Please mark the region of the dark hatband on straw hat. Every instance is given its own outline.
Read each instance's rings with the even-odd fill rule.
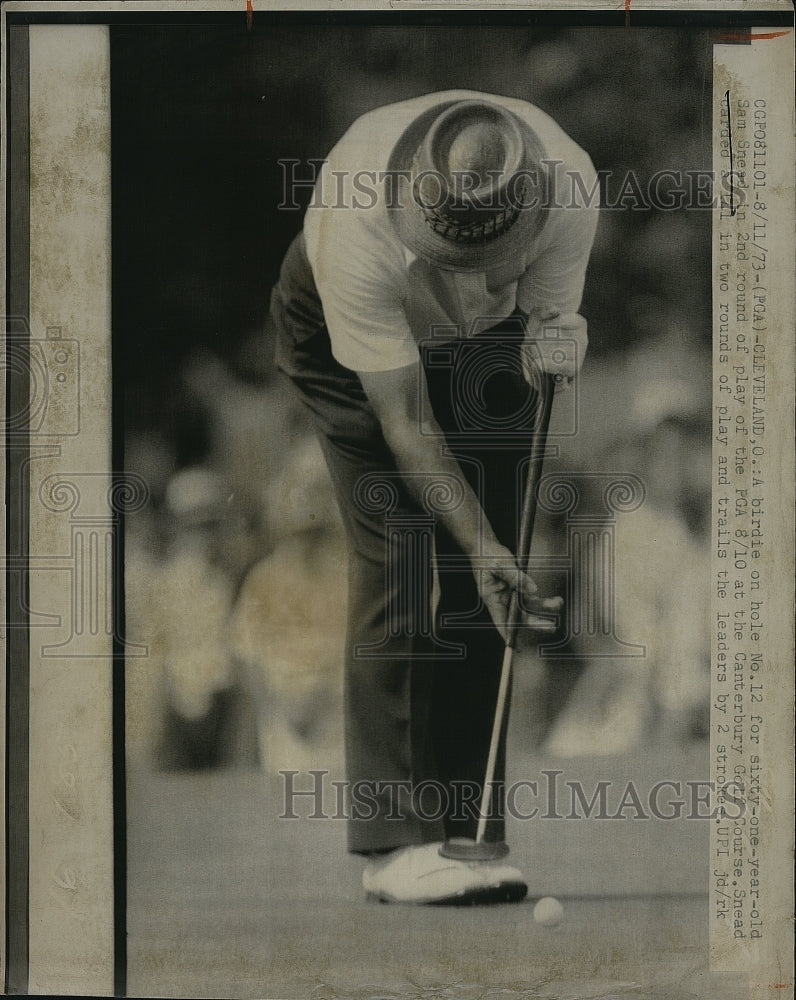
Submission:
[[[441,103],[420,114],[404,132],[391,152],[387,172],[401,179],[397,196],[387,206],[390,219],[402,242],[416,254],[442,269],[476,271],[493,269],[524,255],[543,227],[552,183],[544,164],[545,152],[533,129],[518,116],[496,104],[481,100],[464,100]]]

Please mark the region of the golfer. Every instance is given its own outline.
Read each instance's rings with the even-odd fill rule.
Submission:
[[[447,838],[473,838],[494,716],[509,600],[514,587],[526,612],[543,605],[534,583],[517,569],[518,517],[542,370],[565,389],[576,374],[587,348],[586,323],[578,313],[598,212],[591,199],[596,177],[589,157],[549,116],[525,101],[467,91],[448,90],[377,109],[358,118],[332,150],[317,178],[301,233],[288,249],[271,303],[278,364],[312,414],[346,526],[349,553],[347,646],[345,663],[346,759],[351,802],[348,849],[366,857],[363,888],[383,901],[425,903],[485,902],[521,899],[528,890],[521,872],[499,860],[471,862],[440,857],[439,848]],[[485,836],[491,843],[505,840],[501,796],[495,793]],[[505,776],[502,744],[495,773],[497,789]],[[432,606],[430,532],[437,585]]]

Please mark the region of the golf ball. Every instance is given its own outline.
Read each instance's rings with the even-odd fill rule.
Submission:
[[[562,921],[564,914],[563,906],[558,900],[552,897],[543,897],[536,904],[533,911],[534,921],[544,926],[552,927],[557,925]]]

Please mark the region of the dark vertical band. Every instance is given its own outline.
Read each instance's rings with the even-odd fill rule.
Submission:
[[[127,995],[127,845],[126,758],[126,673],[124,637],[126,633],[124,509],[121,503],[114,511],[113,607],[114,611],[112,706],[114,906],[114,993],[118,998]],[[114,207],[120,202],[112,196],[111,201],[111,394],[111,420],[112,434],[111,465],[114,487],[124,475],[125,464],[124,443],[125,428],[124,395],[125,384],[121,350],[114,334],[118,327],[115,314],[113,236],[120,228],[116,223]],[[111,192],[116,172],[114,168],[114,150],[119,150],[119,143],[114,143],[114,60],[113,56],[114,30],[112,26],[108,28],[111,65],[110,84],[111,128]],[[111,495],[115,497],[123,494],[123,490],[113,489]]]
[[[114,519],[114,557],[113,574],[114,596],[113,602],[114,616],[112,699],[113,846],[114,974],[114,996],[126,997],[127,975],[127,821],[126,798],[126,700],[124,643],[125,627],[124,554],[124,515],[119,510]],[[122,392],[114,376],[112,400],[112,450],[114,470],[123,469],[122,410]],[[113,472],[114,481],[120,478],[118,472]]]
[[[10,994],[25,994],[28,990],[29,921],[29,653],[28,610],[29,498],[28,461],[30,448],[28,418],[30,383],[28,322],[30,301],[29,258],[30,243],[29,110],[29,41],[27,25],[7,27],[7,148],[6,311],[7,400],[5,417],[7,570],[6,575],[7,612],[6,695],[6,943],[5,991]]]
[[[126,630],[125,618],[124,555],[124,512],[120,509],[114,512],[113,581],[114,594],[113,598],[114,620],[112,694],[113,847],[114,897],[114,996],[125,997],[127,990],[127,828],[126,787],[126,698],[124,637]],[[115,484],[124,478],[124,453],[123,387],[119,365],[114,365],[112,379],[112,475]],[[120,490],[113,489],[112,496],[120,496]]]

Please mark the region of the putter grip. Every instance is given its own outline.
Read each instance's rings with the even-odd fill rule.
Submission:
[[[540,482],[555,388],[555,379],[551,373],[543,373],[541,381],[541,388],[530,452],[528,472],[523,497],[517,555],[517,561],[520,569],[525,572],[528,564],[537,508],[538,488]],[[514,589],[510,602],[507,626],[507,645],[514,649],[520,617],[520,611],[518,593]]]

